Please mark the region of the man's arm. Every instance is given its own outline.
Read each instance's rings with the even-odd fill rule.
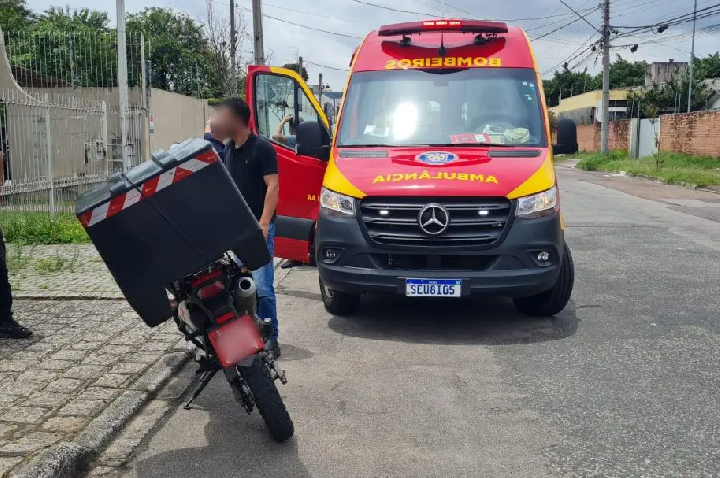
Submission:
[[[4,177],[4,157],[2,152],[0,149],[0,187],[1,189],[3,185],[5,180]],[[2,198],[0,195],[0,205],[2,202]]]
[[[284,133],[283,129],[285,124],[289,123],[293,119],[293,115],[291,114],[284,117],[279,124],[272,136],[273,140],[287,146],[287,142]]]
[[[261,159],[263,179],[267,187],[263,208],[263,212],[259,221],[261,227],[265,236],[267,237],[268,227],[274,216],[278,200],[279,194],[278,165],[276,150],[268,143],[265,141]]]

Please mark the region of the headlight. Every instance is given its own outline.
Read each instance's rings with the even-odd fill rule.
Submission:
[[[353,216],[355,212],[354,206],[355,202],[354,198],[340,194],[330,190],[323,188],[321,192],[320,201],[321,207],[331,212],[335,215],[346,216]]]
[[[517,216],[529,218],[546,216],[550,214],[557,204],[557,190],[554,185],[552,188],[534,195],[519,198],[516,213]]]

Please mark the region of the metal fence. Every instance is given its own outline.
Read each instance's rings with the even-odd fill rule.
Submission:
[[[109,174],[123,169],[123,147],[130,167],[141,163],[147,128],[147,105],[143,79],[147,73],[144,64],[145,43],[141,35],[128,35],[128,74],[130,109],[126,119],[126,135],[123,141],[117,85],[117,37],[115,32],[82,33],[3,32],[0,54],[6,55],[9,65],[1,68],[0,74],[15,81],[19,87],[10,88],[12,82],[4,81],[0,91],[0,143],[4,165],[0,182],[0,228],[19,214],[48,216],[52,218],[59,214],[72,214],[77,195],[106,180]]]
[[[123,170],[122,143],[119,133],[119,115],[117,110],[108,108],[107,103],[73,97],[45,94],[41,99],[18,90],[0,90],[0,142],[4,159],[3,182],[0,194],[2,198],[0,227],[19,213],[46,213],[52,218],[57,214],[71,214],[78,195],[102,182],[113,172]],[[140,163],[143,111],[133,110],[128,120],[128,136],[126,144],[131,166]]]

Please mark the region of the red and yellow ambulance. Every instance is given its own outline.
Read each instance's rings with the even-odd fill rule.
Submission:
[[[253,66],[249,69],[247,97],[253,111],[252,129],[273,141],[280,163],[280,199],[277,211],[275,256],[318,265],[323,302],[329,311],[340,314],[354,312],[365,292],[385,292],[416,297],[465,297],[476,293],[512,296],[519,310],[530,315],[547,316],[560,312],[570,299],[574,277],[573,261],[565,239],[553,155],[577,151],[576,129],[573,122],[560,121],[556,145],[552,144],[540,73],[525,32],[495,21],[437,20],[383,26],[367,35],[353,55],[347,85],[334,132],[309,88],[295,72],[275,67]]]

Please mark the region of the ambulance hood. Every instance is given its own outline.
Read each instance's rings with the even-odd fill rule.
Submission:
[[[554,168],[547,148],[464,147],[447,149],[407,148],[378,149],[374,148],[340,148],[335,150],[324,181],[324,186],[340,193],[358,197],[367,196],[486,196],[514,198],[538,192],[552,187],[555,183]]]

